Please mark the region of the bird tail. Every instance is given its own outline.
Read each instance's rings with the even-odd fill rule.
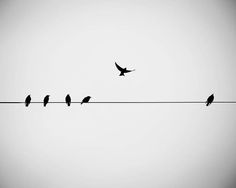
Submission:
[[[123,72],[121,72],[119,76],[125,76]]]
[[[29,103],[25,103],[25,106],[28,107]]]

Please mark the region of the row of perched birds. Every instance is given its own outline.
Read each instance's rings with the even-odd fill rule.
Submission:
[[[115,62],[115,65],[116,67],[120,72],[119,76],[125,76],[125,74],[136,70],[133,69],[133,70],[126,69],[128,68],[123,68],[120,66]],[[206,102],[206,106],[208,106],[213,102],[214,98],[214,94],[210,95],[212,96],[209,96]],[[69,94],[65,97],[65,102],[69,107],[71,103],[71,98]],[[31,101],[31,97],[32,96],[28,95],[25,100],[25,106],[28,107]],[[49,101],[49,95],[47,95],[44,97],[43,104],[45,108]],[[92,97],[88,96],[86,97],[82,100],[81,104],[86,103],[88,103],[91,98]]]
[[[44,98],[43,102],[43,106],[46,107],[46,106],[49,102],[49,99],[50,95],[46,95]],[[67,106],[70,106],[71,102],[71,98],[69,94],[67,96],[66,94],[65,100],[65,104],[66,102]],[[31,102],[31,97],[32,96],[28,95],[25,100],[25,106],[28,107]],[[88,103],[91,98],[90,96],[86,96],[81,102],[81,104],[86,103]]]
[[[212,96],[209,96],[206,102],[206,106],[208,106],[213,102],[214,98],[214,94],[210,95]],[[49,99],[50,95],[46,95],[44,98],[43,102],[43,106],[46,107],[46,106],[49,102]],[[31,102],[31,97],[32,96],[28,95],[25,100],[25,106],[28,107]],[[71,98],[69,94],[65,97],[65,102],[69,107],[71,103]],[[90,96],[86,96],[81,102],[81,104],[86,103],[88,103],[91,98]]]

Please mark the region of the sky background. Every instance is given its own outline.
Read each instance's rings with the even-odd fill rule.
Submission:
[[[210,94],[215,93],[215,100],[236,100],[236,21],[236,2],[227,0],[169,1],[100,0],[56,1],[11,1],[1,0],[0,5],[0,101],[24,101],[27,95],[31,93],[32,101],[42,101],[45,95],[51,94],[50,101],[64,101],[65,95],[70,94],[73,101],[81,101],[83,97],[90,95],[93,101],[169,101],[194,100],[205,101]],[[234,188],[236,184],[236,153],[235,149],[236,139],[236,104],[213,104],[207,108],[204,104],[89,104],[85,105],[73,104],[69,107],[64,104],[50,104],[44,109],[41,104],[32,104],[26,109],[23,104],[0,105],[0,188],[79,188],[127,188],[159,187],[166,188]],[[119,73],[114,64],[115,61],[122,66],[137,70],[119,78]]]

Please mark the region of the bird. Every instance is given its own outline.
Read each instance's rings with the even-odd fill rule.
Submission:
[[[88,96],[86,97],[82,100],[81,105],[84,103],[88,103],[91,98],[91,96]]]
[[[49,101],[49,99],[50,95],[46,95],[44,98],[43,104],[45,108],[46,106]]]
[[[28,107],[31,101],[31,97],[32,96],[28,95],[25,100],[25,106]]]
[[[135,69],[131,70],[127,70],[127,68],[124,68],[120,67],[115,61],[115,64],[117,68],[120,72],[120,75],[118,76],[125,76],[125,73],[129,73],[130,72],[135,71]]]
[[[206,102],[206,106],[208,106],[213,102],[214,98],[214,94],[213,94],[209,96]]]
[[[65,97],[65,100],[68,106],[70,106],[71,102],[71,98],[69,94]]]

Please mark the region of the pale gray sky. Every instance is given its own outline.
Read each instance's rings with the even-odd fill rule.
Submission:
[[[169,100],[204,100],[214,92],[216,100],[236,100],[236,86],[234,82],[236,78],[236,4],[232,1],[210,1],[206,0],[190,1],[134,1],[129,0],[91,1],[0,1],[0,82],[1,88],[0,101],[23,101],[29,93],[34,101],[41,101],[46,94],[51,94],[51,101],[63,101],[68,92],[74,101],[79,101],[85,96],[90,95],[93,101],[146,101]],[[69,108],[63,104],[49,104],[46,109],[39,104],[33,104],[27,109],[23,105],[1,105],[0,132],[0,187],[7,188],[75,188],[79,187],[88,188],[125,188],[161,187],[166,188],[219,188],[231,186],[236,176],[236,154],[235,150],[236,138],[236,104],[213,104],[207,108],[204,104],[94,104],[84,105],[74,104]],[[122,66],[137,70],[124,77],[118,77],[119,73],[114,65],[115,61]]]

